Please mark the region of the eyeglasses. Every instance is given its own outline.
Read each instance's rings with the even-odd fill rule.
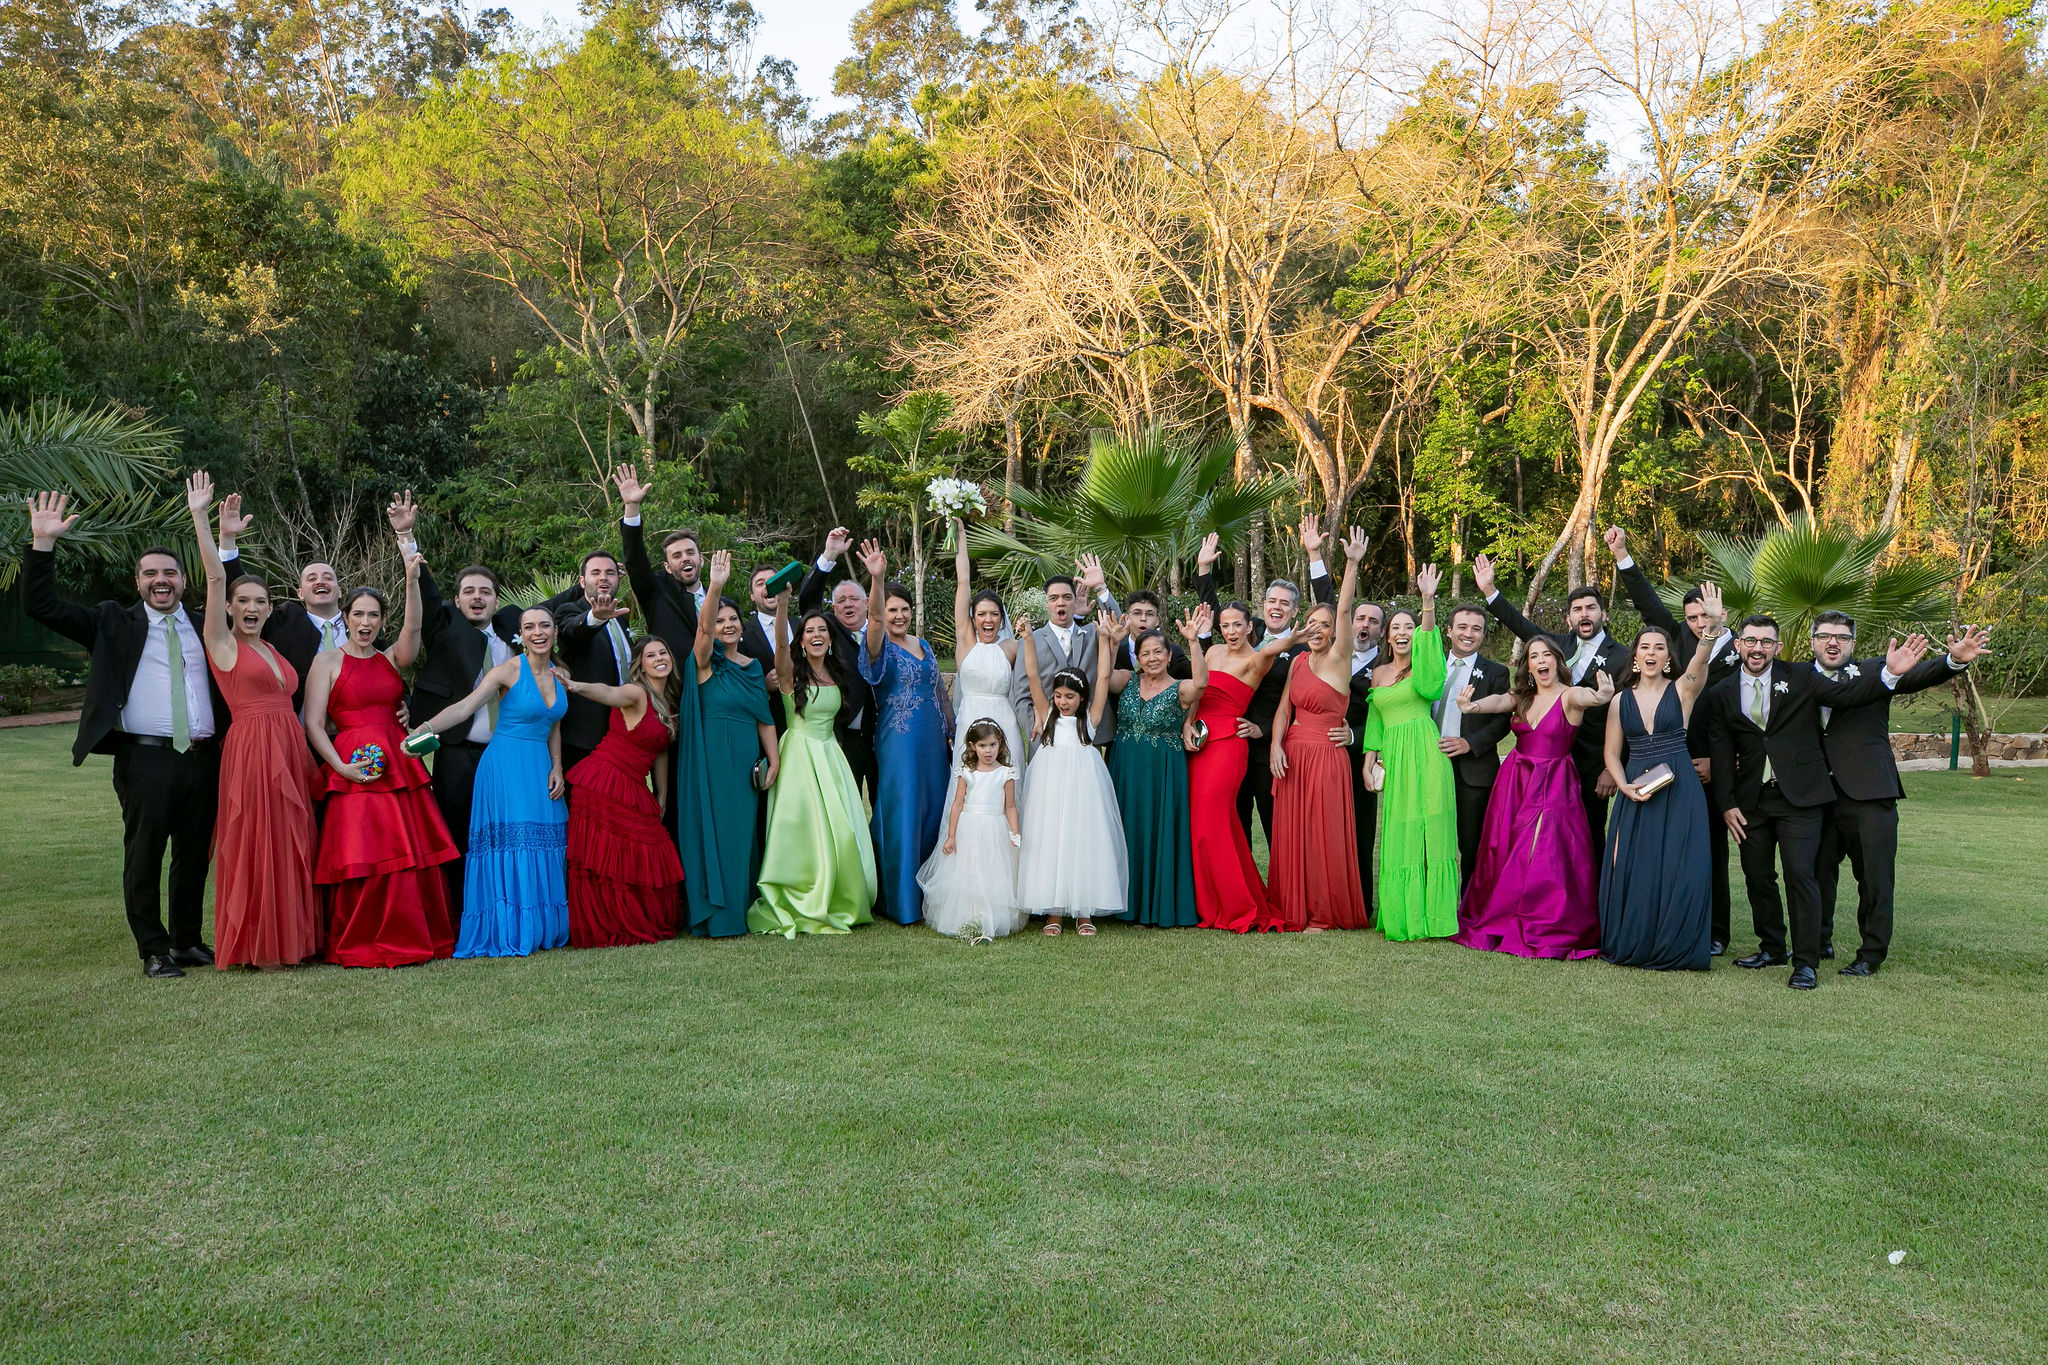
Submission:
[[[1739,645],[1775,648],[1779,646],[1780,641],[1776,639],[1767,637],[1757,637],[1743,636],[1736,641]]]
[[[1818,642],[1841,643],[1852,643],[1855,637],[1851,634],[1836,632],[1817,632],[1811,634],[1811,639]]]

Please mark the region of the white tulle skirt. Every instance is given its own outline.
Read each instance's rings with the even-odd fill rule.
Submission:
[[[924,899],[924,921],[928,927],[950,936],[1002,937],[1023,928],[1030,918],[1015,896],[1018,850],[1011,842],[1007,820],[1000,811],[961,810],[954,854],[945,854],[943,840],[917,872]]]
[[[1100,750],[1063,734],[1055,742],[1037,747],[1030,761],[1026,785],[1031,795],[1021,814],[1022,845],[1017,882],[1017,898],[1030,913],[1085,917],[1122,915],[1127,910],[1128,856],[1112,781]]]

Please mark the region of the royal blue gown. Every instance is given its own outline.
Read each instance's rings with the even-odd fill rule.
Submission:
[[[859,652],[859,671],[874,690],[878,715],[874,743],[878,772],[871,826],[877,858],[883,913],[900,924],[916,923],[922,918],[922,893],[916,874],[939,842],[949,785],[947,740],[939,700],[940,675],[929,642],[921,642],[922,658],[885,639],[880,656],[872,658],[863,640]]]
[[[464,904],[455,958],[530,955],[534,950],[566,946],[569,932],[566,878],[567,802],[549,797],[549,734],[567,710],[568,690],[557,681],[554,705],[546,704],[528,663],[522,658],[517,680],[501,701],[495,728],[477,768],[464,880]]]
[[[1642,803],[1617,794],[1602,861],[1599,901],[1601,955],[1617,964],[1663,970],[1706,970],[1710,968],[1711,892],[1707,801],[1691,764],[1679,688],[1671,683],[1657,703],[1654,734],[1643,723],[1633,688],[1616,697],[1626,749],[1624,770],[1631,784],[1657,763],[1668,763],[1676,779]]]

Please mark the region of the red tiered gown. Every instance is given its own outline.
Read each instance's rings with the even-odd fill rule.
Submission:
[[[1350,767],[1346,752],[1328,739],[1330,730],[1345,724],[1348,698],[1314,673],[1310,654],[1297,655],[1287,683],[1293,720],[1283,740],[1287,774],[1274,784],[1275,824],[1268,882],[1269,910],[1254,927],[1261,930],[1364,929],[1367,921],[1356,856]]]
[[[293,702],[299,674],[278,652],[238,640],[236,664],[228,671],[208,663],[233,717],[222,745],[214,852],[216,868],[215,949],[217,967],[295,965],[320,956],[325,920],[312,878],[317,831],[312,804],[317,771]]]
[[[1245,830],[1236,813],[1237,794],[1247,769],[1249,742],[1237,735],[1236,726],[1253,696],[1254,688],[1227,673],[1212,669],[1195,716],[1207,724],[1210,734],[1202,750],[1189,758],[1188,769],[1194,880],[1200,926],[1242,932],[1249,930],[1268,911],[1265,891]]]
[[[441,866],[459,856],[431,793],[426,767],[399,747],[405,736],[396,715],[403,688],[397,669],[381,653],[364,659],[345,652],[329,700],[329,717],[337,728],[332,744],[345,762],[359,746],[375,742],[385,751],[385,770],[374,783],[356,784],[330,769],[323,770],[327,799],[314,881],[330,888],[328,961],[347,966],[392,967],[450,957],[455,946]]]
[[[606,735],[594,751],[571,770],[567,847],[567,888],[570,946],[583,948],[650,943],[678,934],[683,873],[676,845],[646,782],[656,760],[668,753],[672,735],[650,705],[637,726],[627,727],[621,709],[612,710]]]

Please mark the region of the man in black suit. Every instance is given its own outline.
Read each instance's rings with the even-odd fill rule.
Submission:
[[[841,673],[842,704],[835,722],[835,735],[853,773],[857,786],[863,787],[870,800],[874,800],[877,771],[872,738],[873,708],[872,691],[859,672],[858,660],[867,619],[868,593],[853,575],[833,583],[833,575],[853,542],[849,529],[837,526],[828,533],[823,550],[800,587],[798,597],[799,615],[818,610],[830,594],[828,618],[835,658]]]
[[[1137,673],[1133,643],[1146,632],[1155,629],[1167,631],[1162,603],[1158,595],[1149,589],[1137,589],[1130,594],[1125,610],[1126,636],[1118,643],[1111,669]],[[1191,663],[1184,648],[1173,641],[1169,632],[1165,641],[1169,652],[1168,675],[1176,680],[1186,680],[1192,677]],[[1108,705],[1115,707],[1114,699]]]
[[[23,599],[28,617],[90,651],[90,676],[72,756],[76,767],[92,752],[113,756],[113,783],[124,821],[122,892],[127,919],[149,978],[179,978],[187,966],[211,965],[214,954],[201,937],[204,893],[217,808],[220,736],[228,721],[228,710],[209,673],[200,616],[182,604],[186,581],[175,551],[152,547],[139,556],[134,574],[139,601],[129,606],[107,600],[89,608],[57,597],[55,575],[55,545],[77,525],[65,495],[45,491],[30,501],[31,546],[24,560]],[[162,913],[162,875],[166,847],[170,852],[168,931]]]
[[[1760,949],[1736,964],[1749,969],[1786,963],[1786,901],[1791,910],[1791,988],[1814,989],[1821,950],[1821,907],[1815,871],[1825,811],[1836,798],[1821,745],[1821,707],[1853,707],[1880,700],[1926,652],[1922,637],[1892,645],[1886,658],[1845,666],[1833,681],[1812,668],[1780,662],[1777,622],[1767,614],[1746,617],[1737,636],[1743,668],[1702,695],[1710,734],[1713,804],[1737,842]],[[1785,896],[1780,898],[1777,875],[1782,862]]]
[[[1493,616],[1524,642],[1545,634],[1567,662],[1572,685],[1594,686],[1598,670],[1617,676],[1628,659],[1628,647],[1610,634],[1604,596],[1591,584],[1572,589],[1567,598],[1566,627],[1563,632],[1545,632],[1527,619],[1498,589],[1490,557],[1480,554],[1473,563],[1474,581]],[[1614,782],[1606,770],[1604,755],[1607,705],[1586,710],[1574,738],[1573,754],[1594,849],[1603,847],[1610,798],[1615,794]],[[1632,594],[1637,591],[1630,578],[1642,578],[1641,570],[1632,563],[1617,566],[1617,577]]]
[[[430,570],[422,563],[418,577],[422,608],[421,651],[413,683],[413,713],[422,721],[473,691],[486,671],[518,654],[520,607],[500,604],[501,584],[492,569],[474,564],[457,573],[455,601],[444,600]],[[466,854],[476,770],[493,732],[496,704],[480,708],[468,724],[445,733],[432,759],[434,795],[457,851]],[[418,510],[408,490],[386,508],[403,561],[418,551],[415,530]],[[464,883],[463,859],[444,864],[452,906],[460,908]]]
[[[560,660],[576,681],[616,686],[626,681],[633,643],[627,628],[628,608],[615,597],[622,575],[618,560],[608,551],[594,550],[582,557],[575,593],[554,607]],[[561,761],[565,774],[592,752],[608,730],[611,709],[572,693],[561,726]],[[690,647],[689,640],[673,646],[679,662]]]
[[[672,531],[662,539],[663,572],[655,573],[649,563],[640,511],[649,488],[638,479],[635,467],[627,463],[614,470],[613,478],[622,499],[621,562],[642,616],[642,630],[665,639],[678,660],[693,647],[700,604],[704,598],[703,559],[695,532],[684,530]]]
[[[1487,806],[1499,769],[1498,745],[1510,731],[1508,714],[1464,715],[1456,702],[1460,691],[1470,685],[1477,699],[1504,693],[1511,687],[1508,669],[1478,652],[1486,633],[1487,611],[1470,603],[1455,606],[1449,616],[1446,685],[1431,711],[1440,728],[1439,748],[1452,761],[1462,882],[1468,884],[1476,865]]]
[[[1293,659],[1304,647],[1293,643],[1271,664],[1237,724],[1237,733],[1248,741],[1248,767],[1238,793],[1237,811],[1248,838],[1255,809],[1270,843],[1273,835],[1273,801],[1270,762],[1272,725]],[[1292,636],[1298,614],[1300,591],[1292,581],[1277,577],[1268,585],[1249,629],[1249,642],[1257,648],[1271,635]],[[1318,518],[1308,514],[1300,523],[1299,538],[1308,560],[1311,592],[1317,602],[1335,605],[1337,592],[1320,555],[1327,536],[1319,531]],[[1197,591],[1201,601],[1212,610],[1212,637],[1222,613],[1214,581],[1214,565],[1220,554],[1220,537],[1212,533],[1205,539],[1198,553]]]
[[[1847,856],[1859,887],[1857,909],[1860,945],[1855,958],[1839,974],[1857,977],[1873,975],[1886,959],[1892,930],[1898,822],[1897,801],[1905,797],[1888,735],[1891,697],[1916,692],[1951,681],[1981,654],[1989,633],[1967,628],[1962,636],[1949,638],[1945,655],[1923,661],[1900,678],[1894,692],[1861,706],[1820,708],[1821,741],[1837,796],[1824,821],[1816,872],[1821,903],[1822,957],[1833,957],[1832,932],[1841,861]],[[1810,634],[1815,670],[1831,680],[1854,668],[1855,624],[1844,612],[1828,611],[1815,615]]]
[[[1691,587],[1683,596],[1684,623],[1674,618],[1662,598],[1642,573],[1620,575],[1627,594],[1646,624],[1660,627],[1672,636],[1675,656],[1681,668],[1688,666],[1711,622],[1698,586]],[[1711,955],[1718,956],[1724,953],[1731,929],[1731,893],[1727,826],[1717,819],[1710,822],[1711,914]],[[1725,631],[1715,638],[1715,653],[1708,661],[1707,690],[1741,667],[1732,631]],[[1688,748],[1696,774],[1703,785],[1711,782],[1709,742],[1702,713],[1688,729]],[[1603,536],[1619,567],[1632,564],[1623,530],[1610,526]]]
[[[1373,874],[1373,852],[1377,819],[1377,793],[1366,788],[1363,781],[1363,755],[1361,743],[1369,713],[1372,671],[1381,661],[1381,645],[1386,609],[1377,602],[1361,602],[1354,608],[1351,677],[1346,717],[1349,734],[1346,745],[1350,759],[1358,862],[1367,920],[1372,918],[1375,881]]]
[[[262,631],[262,638],[292,664],[300,680],[293,697],[294,710],[303,710],[303,690],[316,654],[341,647],[347,632],[340,605],[340,582],[333,566],[316,560],[300,569],[295,586],[296,600],[277,602]],[[218,549],[227,576],[231,579],[240,571],[236,535],[224,529]]]

